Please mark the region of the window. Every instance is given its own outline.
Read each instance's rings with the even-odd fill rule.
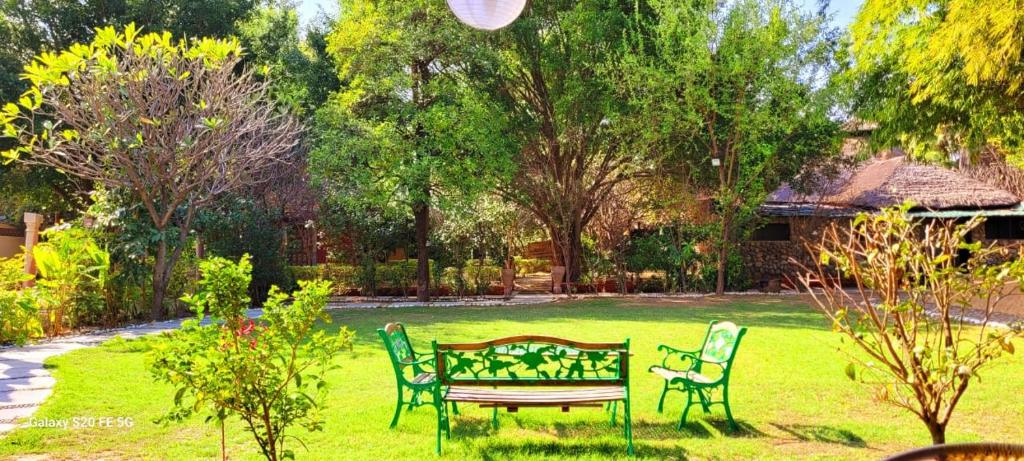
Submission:
[[[1024,217],[989,217],[985,223],[985,238],[989,240],[1003,239],[1012,240],[1024,240]]]
[[[769,223],[754,231],[753,236],[753,241],[789,241],[791,233],[789,223]]]

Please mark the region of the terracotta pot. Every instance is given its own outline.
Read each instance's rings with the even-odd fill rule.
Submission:
[[[561,294],[563,291],[563,284],[566,271],[566,266],[553,266],[551,271],[552,285],[552,292],[556,294]]]
[[[969,443],[967,444],[956,444],[938,445],[909,451],[885,459],[885,461],[941,461],[953,459],[1018,459],[1024,456],[1024,445],[1016,445],[996,443]]]
[[[516,274],[516,270],[509,268],[503,268],[501,275],[502,285],[504,289],[502,294],[507,298],[511,297],[514,289],[514,285]]]

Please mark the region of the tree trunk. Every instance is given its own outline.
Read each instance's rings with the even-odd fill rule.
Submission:
[[[726,273],[729,252],[731,217],[728,212],[723,212],[722,223],[722,229],[718,251],[716,290],[716,295],[721,295],[725,293]]]
[[[581,273],[582,243],[580,230],[574,228],[574,226],[570,226],[567,232],[563,234],[561,231],[553,229],[548,230],[552,240],[555,265],[560,264],[566,266],[566,271],[564,281],[567,284],[575,284],[579,281]]]
[[[416,204],[413,208],[415,223],[415,234],[417,254],[417,300],[423,302],[429,301],[430,297],[429,290],[429,282],[430,278],[429,267],[428,239],[429,229],[429,203],[425,201]]]
[[[931,435],[933,444],[938,445],[945,444],[945,424],[940,424],[936,422],[930,421],[925,421]]]
[[[165,312],[163,306],[163,302],[166,292],[168,281],[165,275],[168,271],[166,269],[168,263],[167,258],[167,244],[165,240],[160,240],[154,262],[153,273],[153,296],[151,304],[151,316],[152,320],[163,320]]]

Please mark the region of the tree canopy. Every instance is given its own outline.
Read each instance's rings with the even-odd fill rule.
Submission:
[[[725,274],[730,246],[749,226],[766,194],[838,151],[839,126],[829,115],[835,103],[828,79],[834,67],[833,56],[837,35],[821,14],[803,12],[792,1],[689,2],[684,7],[671,0],[651,0],[656,15],[649,26],[651,35],[635,34],[627,59],[631,70],[624,75],[631,95],[643,108],[652,128],[643,131],[647,148],[664,153],[661,171],[678,179],[684,186],[715,199],[719,226],[717,292],[725,290]]]
[[[891,145],[902,144],[920,157],[943,161],[964,149],[976,152],[982,147],[991,145],[1013,155],[1020,164],[1024,138],[1024,121],[1021,117],[1024,99],[1024,5],[1018,0],[949,0],[935,1],[913,0],[867,0],[851,27],[851,60],[848,75],[854,87],[855,110],[862,118],[880,123],[877,139]]]

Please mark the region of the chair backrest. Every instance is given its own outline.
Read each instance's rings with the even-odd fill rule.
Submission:
[[[409,342],[409,340],[403,325],[399,323],[389,323],[383,328],[377,330],[383,341],[393,365],[399,373],[404,365],[416,360],[415,354]]]
[[[493,386],[499,384],[511,385],[558,386],[625,385],[628,381],[629,340],[622,343],[586,343],[545,336],[517,336],[477,343],[443,344],[434,343],[434,350],[440,382],[445,385]]]
[[[701,353],[700,359],[705,362],[710,362],[722,364],[724,369],[728,369],[736,353],[741,339],[746,332],[746,327],[739,327],[731,322],[725,322],[711,321]]]

